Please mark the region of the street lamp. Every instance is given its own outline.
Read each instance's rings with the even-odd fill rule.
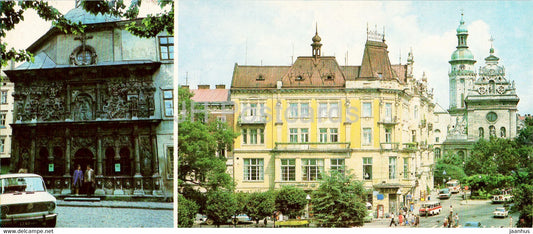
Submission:
[[[309,219],[309,203],[311,199],[310,195],[308,193],[306,197],[307,202],[306,207],[306,219]]]

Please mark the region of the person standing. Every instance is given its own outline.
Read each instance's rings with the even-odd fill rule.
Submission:
[[[399,213],[398,217],[399,225],[402,226],[403,226],[403,217],[402,213]]]
[[[390,227],[391,227],[393,223],[394,224],[396,228],[397,225],[394,218],[395,218],[394,215],[394,213],[391,213],[391,222],[389,226]]]
[[[92,195],[95,181],[94,170],[90,168],[92,167],[89,165],[87,165],[87,170],[85,171],[85,175],[84,180],[86,187],[87,191],[87,195],[90,196]]]
[[[457,212],[454,217],[454,223],[453,227],[455,228],[458,227],[459,223],[459,217]]]
[[[74,172],[73,177],[73,185],[75,189],[75,194],[78,195],[79,195],[79,191],[82,185],[83,181],[83,172],[81,169],[81,164],[80,166],[78,163],[77,168]]]

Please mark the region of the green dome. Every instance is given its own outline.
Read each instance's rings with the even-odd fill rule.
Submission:
[[[451,59],[452,61],[461,60],[468,60],[475,61],[474,58],[474,57],[471,51],[465,48],[461,48],[456,50],[452,53]]]
[[[463,22],[458,26],[457,31],[458,34],[464,33],[468,33],[468,31],[465,25],[464,26],[464,22]]]

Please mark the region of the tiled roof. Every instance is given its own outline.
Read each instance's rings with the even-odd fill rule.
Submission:
[[[328,57],[298,57],[294,64],[282,78],[283,83],[283,87],[288,88],[317,87],[344,87],[345,83],[345,77],[340,67],[334,57]]]
[[[384,42],[370,41],[370,40],[366,42],[361,67],[358,78],[379,78],[379,74],[381,74],[381,79],[386,80],[395,79],[397,78],[393,72],[390,61],[388,55],[387,46]]]
[[[280,81],[282,77],[289,70],[290,66],[240,66],[235,63],[234,73],[233,75],[231,88],[276,88],[276,84],[279,79]]]
[[[196,102],[224,102],[228,101],[229,91],[228,89],[192,89],[194,90],[190,90],[194,93],[194,95],[191,99]]]
[[[407,79],[407,65],[404,65],[398,64],[396,65],[391,65],[393,71],[398,78],[401,83],[405,83]]]

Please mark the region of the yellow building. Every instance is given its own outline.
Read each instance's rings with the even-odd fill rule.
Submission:
[[[262,191],[292,185],[308,190],[316,189],[323,174],[336,170],[354,174],[356,179],[364,182],[364,186],[372,191],[368,199],[380,216],[390,212],[397,212],[399,207],[408,206],[410,202],[425,198],[426,190],[433,188],[431,169],[433,162],[433,154],[431,148],[431,124],[427,121],[433,119],[432,93],[428,92],[425,76],[420,82],[412,77],[413,59],[411,53],[407,65],[391,65],[383,35],[372,32],[368,34],[361,66],[340,66],[333,56],[321,56],[321,40],[317,33],[312,39],[312,56],[301,56],[290,66],[245,66],[235,65],[231,88],[231,99],[235,107],[235,130],[241,134],[235,141],[234,154],[234,178],[238,191]]]

